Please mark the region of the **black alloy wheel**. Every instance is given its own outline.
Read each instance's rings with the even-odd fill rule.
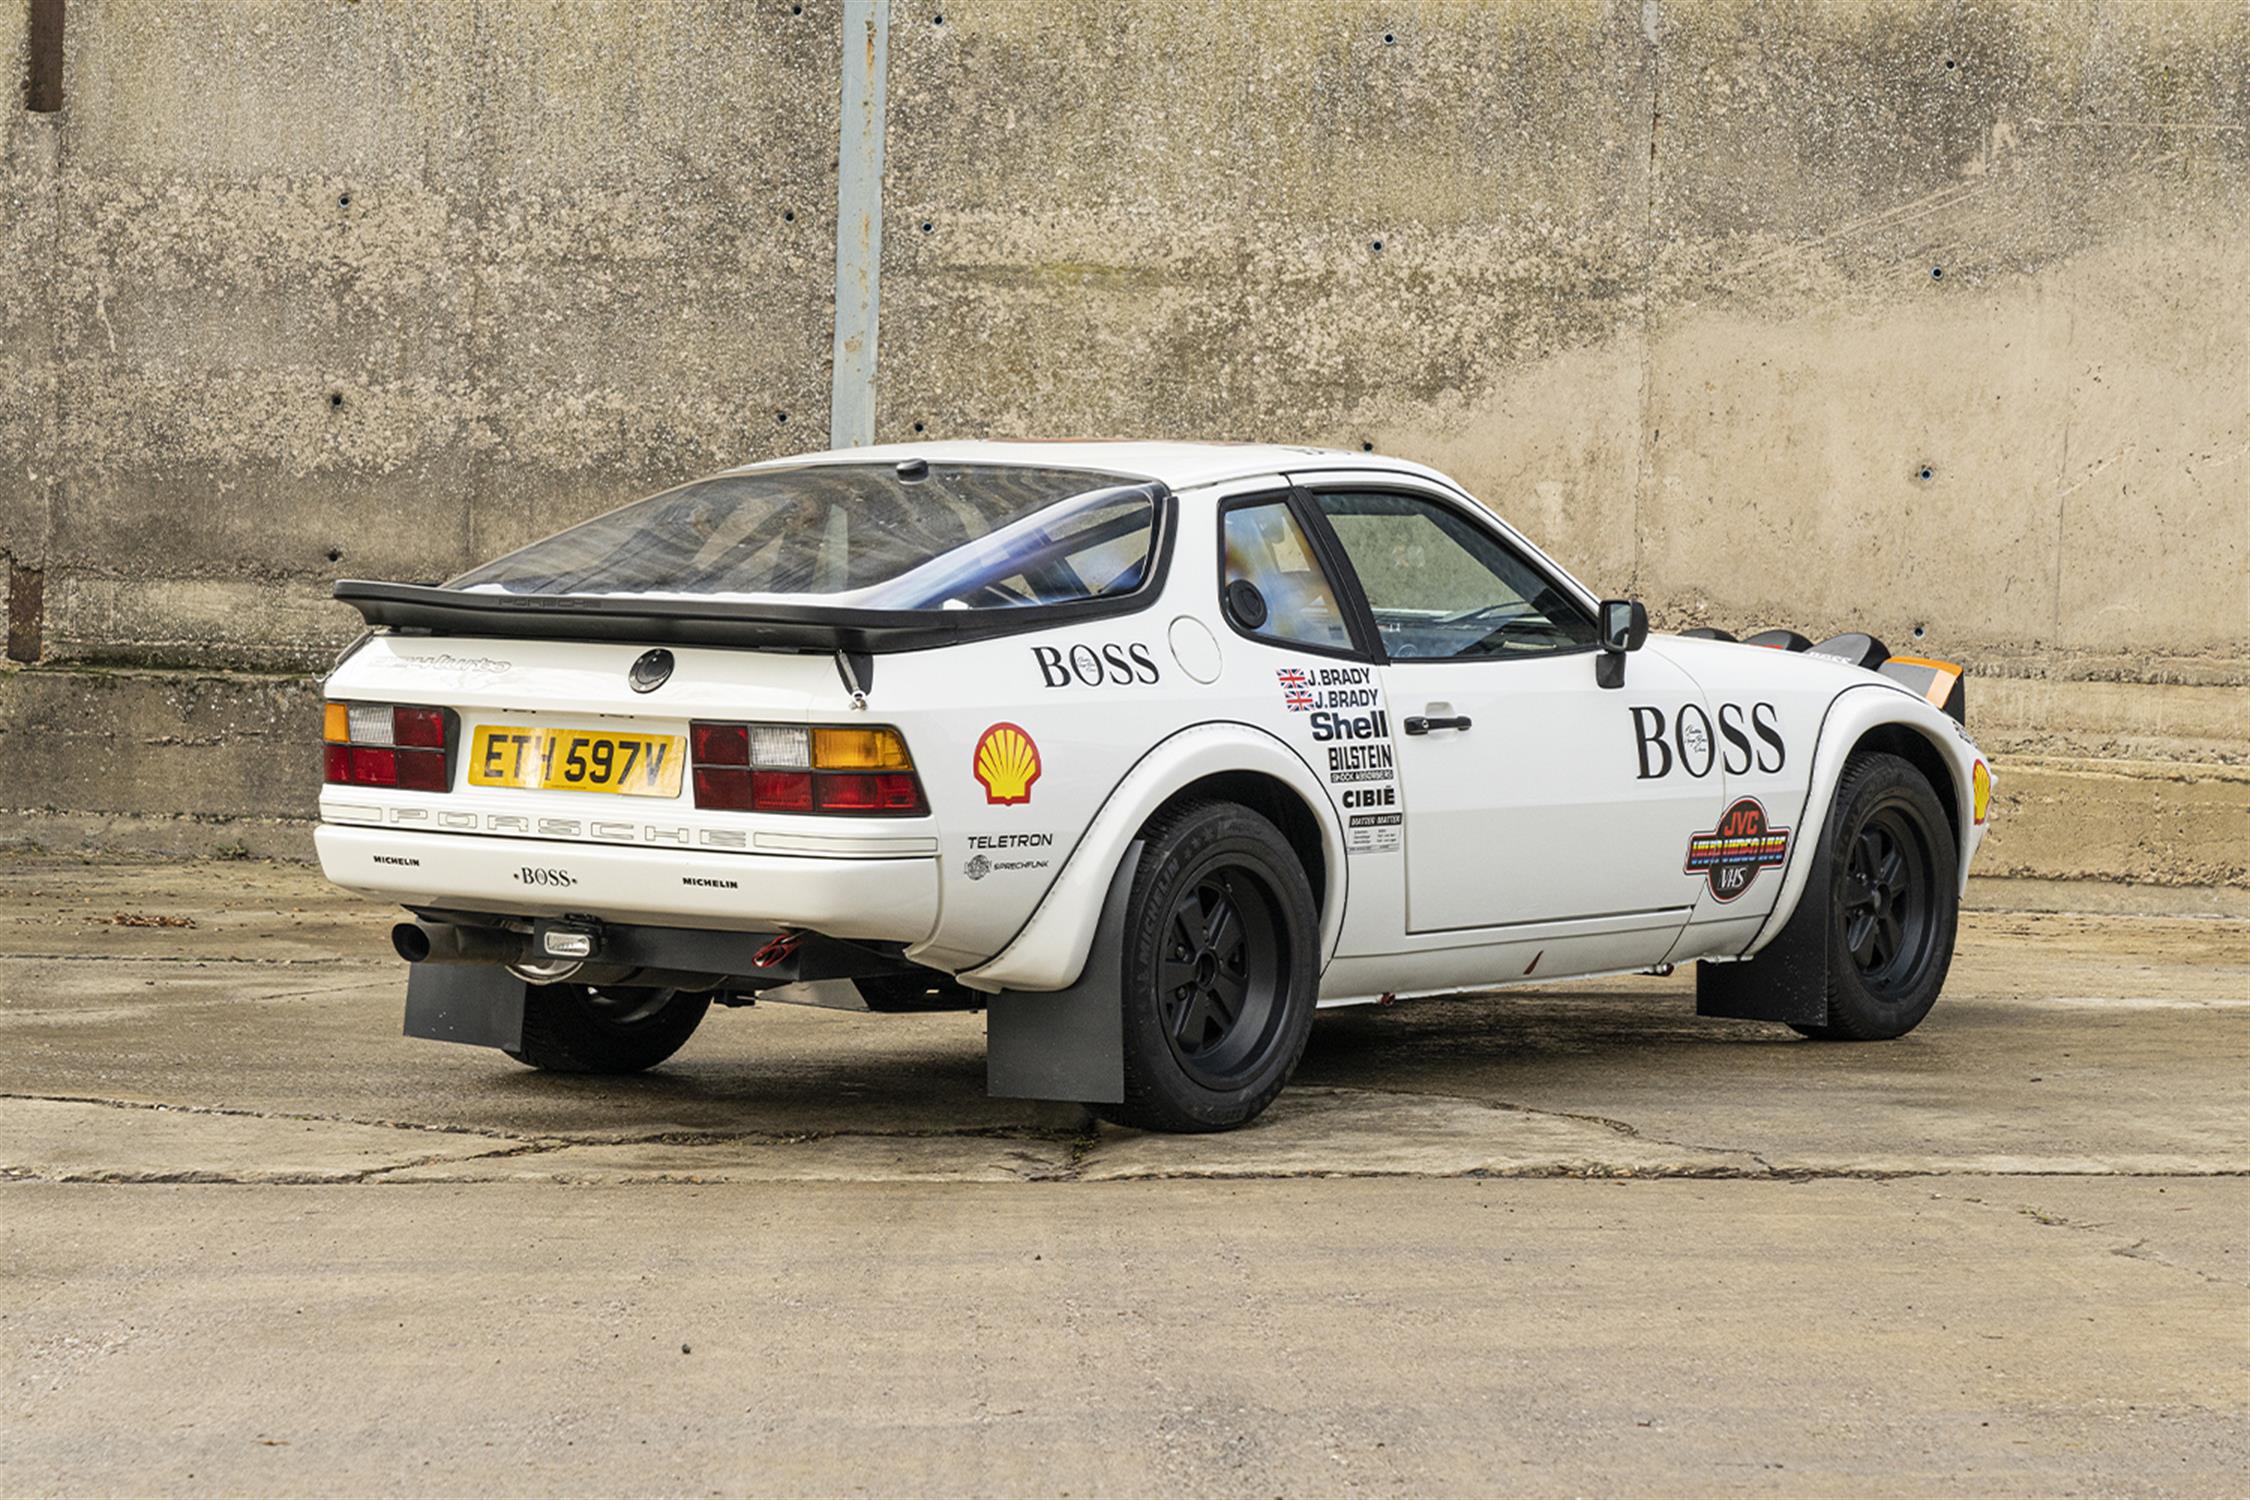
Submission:
[[[1290,977],[1277,902],[1254,870],[1213,858],[1176,899],[1165,936],[1168,950],[1160,966],[1158,1002],[1164,1034],[1181,1068],[1198,1083],[1215,1090],[1237,1088],[1266,1052],[1281,1018]]]
[[[1838,907],[1845,928],[1843,939],[1863,983],[1875,994],[1893,998],[1908,988],[1926,961],[1933,929],[1932,858],[1926,834],[1900,800],[1879,806],[1863,822],[1848,847]]]

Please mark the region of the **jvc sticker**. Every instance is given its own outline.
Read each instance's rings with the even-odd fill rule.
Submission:
[[[1786,860],[1790,829],[1769,827],[1763,806],[1757,799],[1744,797],[1727,809],[1714,832],[1695,835],[1690,842],[1683,873],[1706,874],[1711,895],[1720,902],[1733,900],[1750,888],[1761,868],[1781,866]]]

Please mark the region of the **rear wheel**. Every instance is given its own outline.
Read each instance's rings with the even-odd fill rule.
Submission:
[[[1312,1021],[1317,977],[1317,919],[1309,882],[1291,847],[1269,820],[1235,804],[1199,803],[1169,811],[1148,827],[1125,914],[1123,972],[1124,1101],[1095,1108],[1118,1123],[1159,1130],[1190,1132],[1230,1129],[1254,1118],[1279,1094],[1302,1054]]]
[[[667,1060],[691,1037],[709,1008],[710,995],[668,989],[554,984],[533,987],[527,992],[521,1044],[508,1055],[541,1070],[576,1073],[619,1074],[640,1071]]]
[[[1794,1028],[1822,1041],[1894,1039],[1912,1030],[1934,1005],[1950,965],[1958,919],[1958,848],[1942,805],[1919,770],[1896,756],[1872,753],[1849,764],[1836,795],[1830,828],[1829,937],[1827,1024]]]

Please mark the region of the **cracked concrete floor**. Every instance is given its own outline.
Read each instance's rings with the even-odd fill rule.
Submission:
[[[551,1079],[487,1053],[401,1040],[385,913],[324,889],[312,871],[259,864],[111,865],[0,859],[0,1319],[0,1482],[10,1494],[139,1491],[874,1491],[1134,1493],[1679,1490],[2239,1493],[2250,1439],[2250,921],[2174,915],[2104,891],[1993,887],[1969,919],[1946,1000],[1915,1036],[1883,1047],[1817,1047],[1776,1028],[1698,1021],[1685,974],[1325,1015],[1291,1092],[1251,1131],[1188,1141],[1091,1130],[1073,1110],[983,1098],[977,1017],[857,1017],[777,1006],[717,1015],[671,1066],[636,1080]]]

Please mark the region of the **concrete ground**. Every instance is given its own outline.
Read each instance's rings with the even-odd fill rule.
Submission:
[[[862,1017],[769,1005],[717,1015],[670,1066],[624,1082],[544,1077],[493,1054],[401,1039],[386,913],[328,891],[308,869],[246,862],[125,866],[18,857],[0,869],[0,1486],[7,1494],[484,1492],[1210,1494],[1710,1492],[2239,1494],[2250,1465],[2250,926],[2232,895],[2203,917],[2098,887],[1983,888],[1941,1007],[1912,1038],[1868,1048],[1805,1044],[1781,1028],[1696,1020],[1685,973],[1324,1015],[1296,1084],[1259,1126],[1224,1138],[1158,1138],[1089,1127],[1073,1110],[984,1098],[978,1017]]]

